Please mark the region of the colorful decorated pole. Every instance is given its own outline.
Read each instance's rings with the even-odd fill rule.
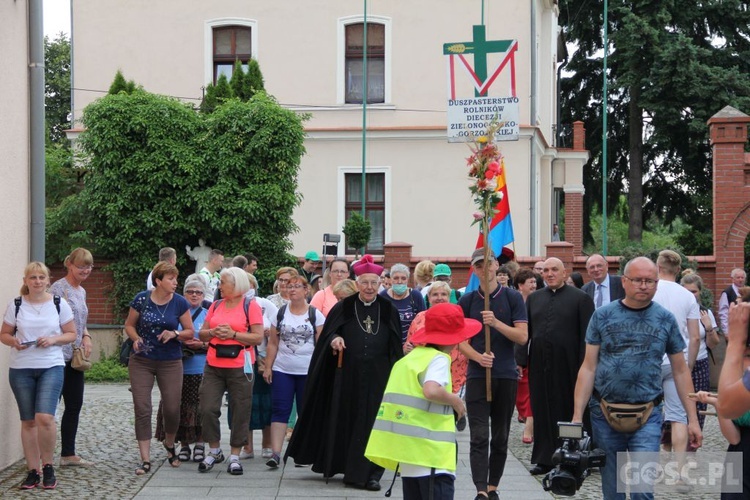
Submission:
[[[474,221],[473,225],[479,223],[483,241],[484,261],[484,271],[481,281],[481,287],[484,292],[484,311],[490,311],[490,268],[489,261],[491,257],[491,252],[489,239],[490,223],[496,212],[495,208],[502,199],[503,193],[498,190],[498,182],[497,177],[501,174],[503,166],[503,156],[494,141],[495,133],[501,125],[494,121],[488,128],[485,135],[479,136],[470,147],[472,154],[467,160],[471,182],[470,189],[475,203],[480,209],[473,214]],[[486,395],[487,401],[492,401],[491,380],[491,368],[486,368]],[[485,338],[485,353],[491,353],[491,339],[490,326],[485,324],[484,328]]]

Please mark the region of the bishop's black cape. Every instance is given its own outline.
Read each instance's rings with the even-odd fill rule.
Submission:
[[[363,485],[368,480],[382,477],[382,470],[365,458],[364,453],[393,364],[402,357],[401,330],[398,313],[389,300],[377,296],[375,303],[365,309],[360,301],[360,319],[364,320],[361,311],[372,311],[373,318],[380,307],[379,330],[376,335],[366,334],[355,316],[355,302],[360,300],[357,293],[337,303],[330,311],[311,359],[305,393],[304,404],[285,455],[294,459],[297,464],[312,464],[313,472],[324,473],[326,444],[334,438],[334,451],[330,476],[344,472],[344,482]],[[333,435],[328,435],[333,382],[336,370],[337,356],[332,355],[331,342],[336,336],[342,336],[346,346],[343,357],[340,406],[336,419],[336,430]]]
[[[529,337],[530,341],[529,364],[529,389],[534,420],[534,440],[531,463],[552,467],[552,454],[559,446],[557,421],[570,422],[574,409],[574,393],[579,369],[585,356],[585,336],[589,321],[594,311],[594,303],[586,293],[572,286],[564,285],[556,291],[546,287],[531,294],[527,300]]]

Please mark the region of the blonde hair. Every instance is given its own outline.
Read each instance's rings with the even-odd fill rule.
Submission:
[[[44,273],[49,281],[50,276],[50,272],[48,268],[44,263],[37,261],[33,261],[26,266],[24,270],[24,279],[31,274],[39,272]],[[20,292],[21,295],[29,295],[29,290],[28,286],[24,283],[21,287]]]
[[[332,291],[337,298],[340,294],[344,297],[348,297],[358,292],[358,288],[356,284],[353,280],[349,279],[344,279],[333,286]]]
[[[431,285],[427,294],[428,298],[432,295],[433,291],[437,291],[442,290],[446,291],[449,296],[451,292],[451,288],[448,283],[441,281],[436,281]]]
[[[250,273],[247,273],[249,282],[251,287],[252,288],[256,290],[258,289],[258,282],[256,277]]]
[[[64,260],[64,266],[67,267],[72,264],[80,263],[87,266],[93,265],[93,257],[90,251],[82,247],[78,247],[72,251]]]
[[[428,283],[432,281],[433,277],[434,270],[436,265],[432,261],[428,260],[421,261],[415,266],[414,273],[416,281],[420,284],[424,284]]]

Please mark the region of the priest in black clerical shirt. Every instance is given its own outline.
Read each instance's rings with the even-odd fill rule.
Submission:
[[[529,360],[529,388],[534,424],[534,441],[531,460],[536,466],[531,470],[531,474],[544,474],[552,468],[552,455],[561,443],[558,439],[558,421],[570,422],[574,409],[574,393],[578,372],[585,356],[585,336],[589,321],[594,311],[594,301],[583,291],[565,284],[566,272],[564,265],[559,259],[551,258],[545,261],[542,275],[548,286],[531,294],[527,299],[528,327],[530,345]]]

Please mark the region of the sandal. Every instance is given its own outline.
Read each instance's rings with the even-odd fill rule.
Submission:
[[[205,456],[205,445],[201,443],[202,444],[197,444],[194,446],[193,455],[193,462],[201,462],[204,460]]]
[[[180,460],[177,455],[174,445],[172,447],[168,447],[164,441],[163,445],[168,454],[167,460],[172,467],[179,467],[181,464]]]
[[[181,462],[186,462],[190,461],[191,454],[191,450],[189,446],[182,446],[180,449],[179,453],[178,458]]]
[[[143,461],[142,464],[135,469],[135,474],[138,475],[143,475],[149,473],[151,469],[151,463],[148,461]]]

